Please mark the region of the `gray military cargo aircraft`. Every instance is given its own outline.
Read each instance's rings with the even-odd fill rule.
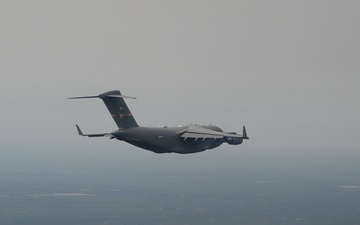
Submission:
[[[74,97],[68,98],[71,99],[98,98],[102,99],[119,129],[110,133],[88,134],[84,134],[77,124],[76,127],[79,135],[90,137],[109,137],[111,140],[115,138],[141,148],[157,153],[173,153],[186,154],[200,152],[218,147],[225,142],[231,145],[238,145],[242,143],[244,139],[249,139],[246,133],[245,125],[243,128],[243,134],[241,135],[234,132],[223,132],[219,127],[211,125],[190,125],[175,127],[142,127],[138,125],[123,98],[128,98],[135,99],[134,97],[124,96],[117,90],[116,90],[103,93],[97,96]]]

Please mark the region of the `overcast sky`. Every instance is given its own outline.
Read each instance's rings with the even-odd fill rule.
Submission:
[[[117,128],[101,100],[66,100],[70,96],[95,95],[110,90],[118,89],[125,95],[136,96],[138,100],[126,100],[139,125],[165,125],[174,126],[191,123],[215,124],[227,131],[241,132],[242,126],[246,124],[250,140],[234,148],[271,153],[272,150],[311,149],[318,151],[358,151],[360,146],[360,24],[360,1],[307,0],[303,1],[222,1],[200,0],[162,1],[11,1],[1,0],[0,5],[0,116],[1,148],[5,149],[66,147],[72,149],[87,146],[101,146],[105,148],[130,148],[126,143],[98,139],[92,140],[78,137],[74,124],[78,123],[85,132],[111,132]]]

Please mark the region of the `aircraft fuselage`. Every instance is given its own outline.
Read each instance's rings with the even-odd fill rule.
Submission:
[[[124,129],[120,129],[116,131],[111,133],[116,139],[120,140],[141,148],[152,151],[156,153],[178,153],[183,154],[200,152],[209,149],[215,148],[221,145],[225,140],[213,139],[198,139],[190,138],[188,139],[180,138],[182,132],[190,126],[180,126],[178,127],[136,127]],[[223,131],[218,127],[210,125],[208,126],[203,125],[199,126],[216,131]]]

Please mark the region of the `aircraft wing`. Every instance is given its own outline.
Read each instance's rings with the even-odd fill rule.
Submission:
[[[241,135],[232,133],[228,133],[224,132],[216,131],[209,129],[197,126],[192,126],[183,131],[183,132],[180,137],[185,139],[189,138],[202,139],[220,139],[229,137],[240,138],[246,138]]]
[[[81,131],[80,127],[76,124],[76,126],[78,133],[80,136],[95,137],[109,137],[111,139],[116,138],[112,135],[114,134],[109,133],[93,134],[85,134]]]

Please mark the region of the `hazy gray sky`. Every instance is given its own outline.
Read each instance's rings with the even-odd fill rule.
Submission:
[[[212,1],[208,0],[154,1],[11,1],[2,0],[0,4],[0,107],[1,148],[48,148],[57,146],[70,148],[96,146],[104,148],[133,148],[124,143],[101,139],[93,140],[77,137],[74,124],[79,123],[85,132],[111,132],[117,128],[100,100],[70,101],[66,97],[97,94],[118,88],[124,94],[139,97],[126,102],[140,125],[168,125],[173,126],[190,123],[210,123],[218,125],[227,131],[241,131],[242,125],[246,125],[251,140],[233,148],[270,153],[275,149],[305,149],[342,151],[359,149],[360,145],[360,74],[360,26],[359,1],[306,0],[302,1]],[[220,155],[221,149],[215,149]]]

